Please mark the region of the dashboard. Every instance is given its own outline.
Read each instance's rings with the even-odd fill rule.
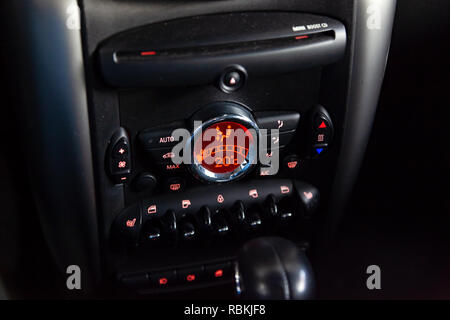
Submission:
[[[64,274],[68,266],[75,265],[83,270],[82,287],[91,292],[102,290],[115,297],[185,296],[198,289],[208,293],[234,288],[240,248],[253,239],[264,237],[279,237],[292,241],[320,270],[318,257],[331,246],[348,206],[371,134],[388,59],[397,4],[396,0],[244,1],[193,1],[42,0],[17,2],[4,5],[11,15],[7,22],[15,34],[10,43],[15,79],[23,94],[19,94],[20,107],[20,140],[25,146],[23,160],[43,238],[57,269]]]

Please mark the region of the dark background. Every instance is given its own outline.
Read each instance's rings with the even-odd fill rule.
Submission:
[[[373,130],[364,161],[348,210],[342,222],[338,241],[331,251],[322,257],[324,269],[319,271],[319,296],[325,298],[442,299],[450,299],[450,194],[450,136],[449,131],[450,105],[450,1],[398,0],[396,15],[388,63]],[[365,285],[367,266],[372,264],[381,266],[381,290],[368,291]]]

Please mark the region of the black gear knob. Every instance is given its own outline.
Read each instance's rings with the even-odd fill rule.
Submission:
[[[308,259],[302,250],[298,248],[295,244],[288,240],[276,237],[261,237],[249,241],[242,247],[238,254],[236,269],[236,289],[242,298],[247,299],[302,300],[313,299],[315,282],[312,267]]]

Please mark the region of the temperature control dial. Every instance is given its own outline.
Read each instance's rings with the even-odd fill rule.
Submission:
[[[192,155],[191,162],[191,169],[195,176],[202,180],[213,182],[225,182],[234,180],[242,177],[252,169],[256,163],[257,157],[257,147],[258,127],[251,113],[244,107],[238,104],[229,102],[216,102],[206,107],[195,114],[192,118],[192,122],[194,129],[190,143]]]

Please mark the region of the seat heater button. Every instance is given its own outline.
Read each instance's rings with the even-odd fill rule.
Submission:
[[[247,76],[246,72],[241,66],[235,66],[237,67],[232,67],[225,70],[219,79],[219,88],[226,93],[230,93],[239,90],[245,83]]]

